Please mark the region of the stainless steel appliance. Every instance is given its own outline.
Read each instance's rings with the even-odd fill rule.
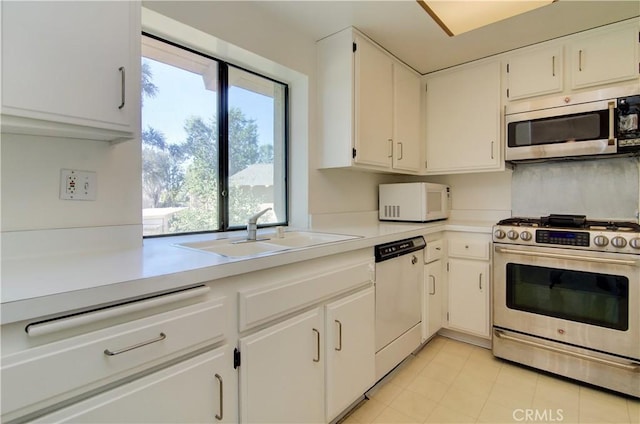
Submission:
[[[450,189],[447,185],[422,182],[412,183],[379,184],[379,220],[384,221],[394,221],[425,222],[444,219],[449,217],[449,193]]]
[[[424,237],[420,236],[375,246],[376,275],[375,280],[375,317],[376,375],[378,379],[384,376],[416,349],[421,344],[421,292],[420,288],[423,278],[423,272],[422,253],[416,253],[426,248]]]
[[[585,216],[567,215],[552,215],[541,218],[513,218],[501,221],[494,227],[493,238],[494,243],[493,352],[496,356],[635,396],[640,398],[640,225],[627,221],[613,222],[587,220]]]
[[[505,157],[507,161],[518,161],[525,160],[636,153],[640,151],[639,111],[640,107],[640,96],[635,89],[616,88],[594,92],[577,94],[570,96],[549,98],[537,101],[510,105],[505,109],[506,135],[507,140]]]

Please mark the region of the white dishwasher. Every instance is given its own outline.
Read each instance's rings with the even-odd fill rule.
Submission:
[[[421,344],[421,288],[424,272],[421,250],[425,249],[426,243],[422,236],[411,238],[375,246],[375,260],[376,264],[375,275],[375,305],[376,375],[378,379],[384,376],[416,349]]]

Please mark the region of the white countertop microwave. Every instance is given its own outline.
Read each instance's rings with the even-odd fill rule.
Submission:
[[[405,183],[379,184],[379,220],[385,221],[425,222],[444,219],[449,217],[449,187],[445,185],[423,182]]]

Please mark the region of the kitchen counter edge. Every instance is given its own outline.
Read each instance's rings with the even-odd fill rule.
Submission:
[[[0,312],[0,325],[14,322],[112,304],[124,300],[140,298],[154,294],[177,290],[233,276],[351,251],[370,248],[376,245],[401,239],[447,231],[490,233],[493,223],[488,222],[438,221],[424,224],[408,223],[380,223],[376,225],[346,228],[312,228],[311,231],[339,233],[359,236],[351,240],[241,260],[221,257],[214,254],[176,247],[176,243],[195,238],[189,235],[171,238],[145,239],[144,246],[138,249],[112,252],[98,252],[84,256],[82,265],[76,265],[76,272],[69,272],[69,258],[65,256],[59,257],[31,258],[28,265],[17,261],[9,271],[3,263],[2,302]],[[19,276],[21,267],[27,274]]]

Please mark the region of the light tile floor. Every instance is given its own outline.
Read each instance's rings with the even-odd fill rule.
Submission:
[[[343,424],[358,423],[559,423],[565,424],[582,423],[640,423],[640,400],[615,394],[553,376],[494,358],[490,350],[437,336],[416,355],[375,387],[367,395],[368,399],[343,420]]]

